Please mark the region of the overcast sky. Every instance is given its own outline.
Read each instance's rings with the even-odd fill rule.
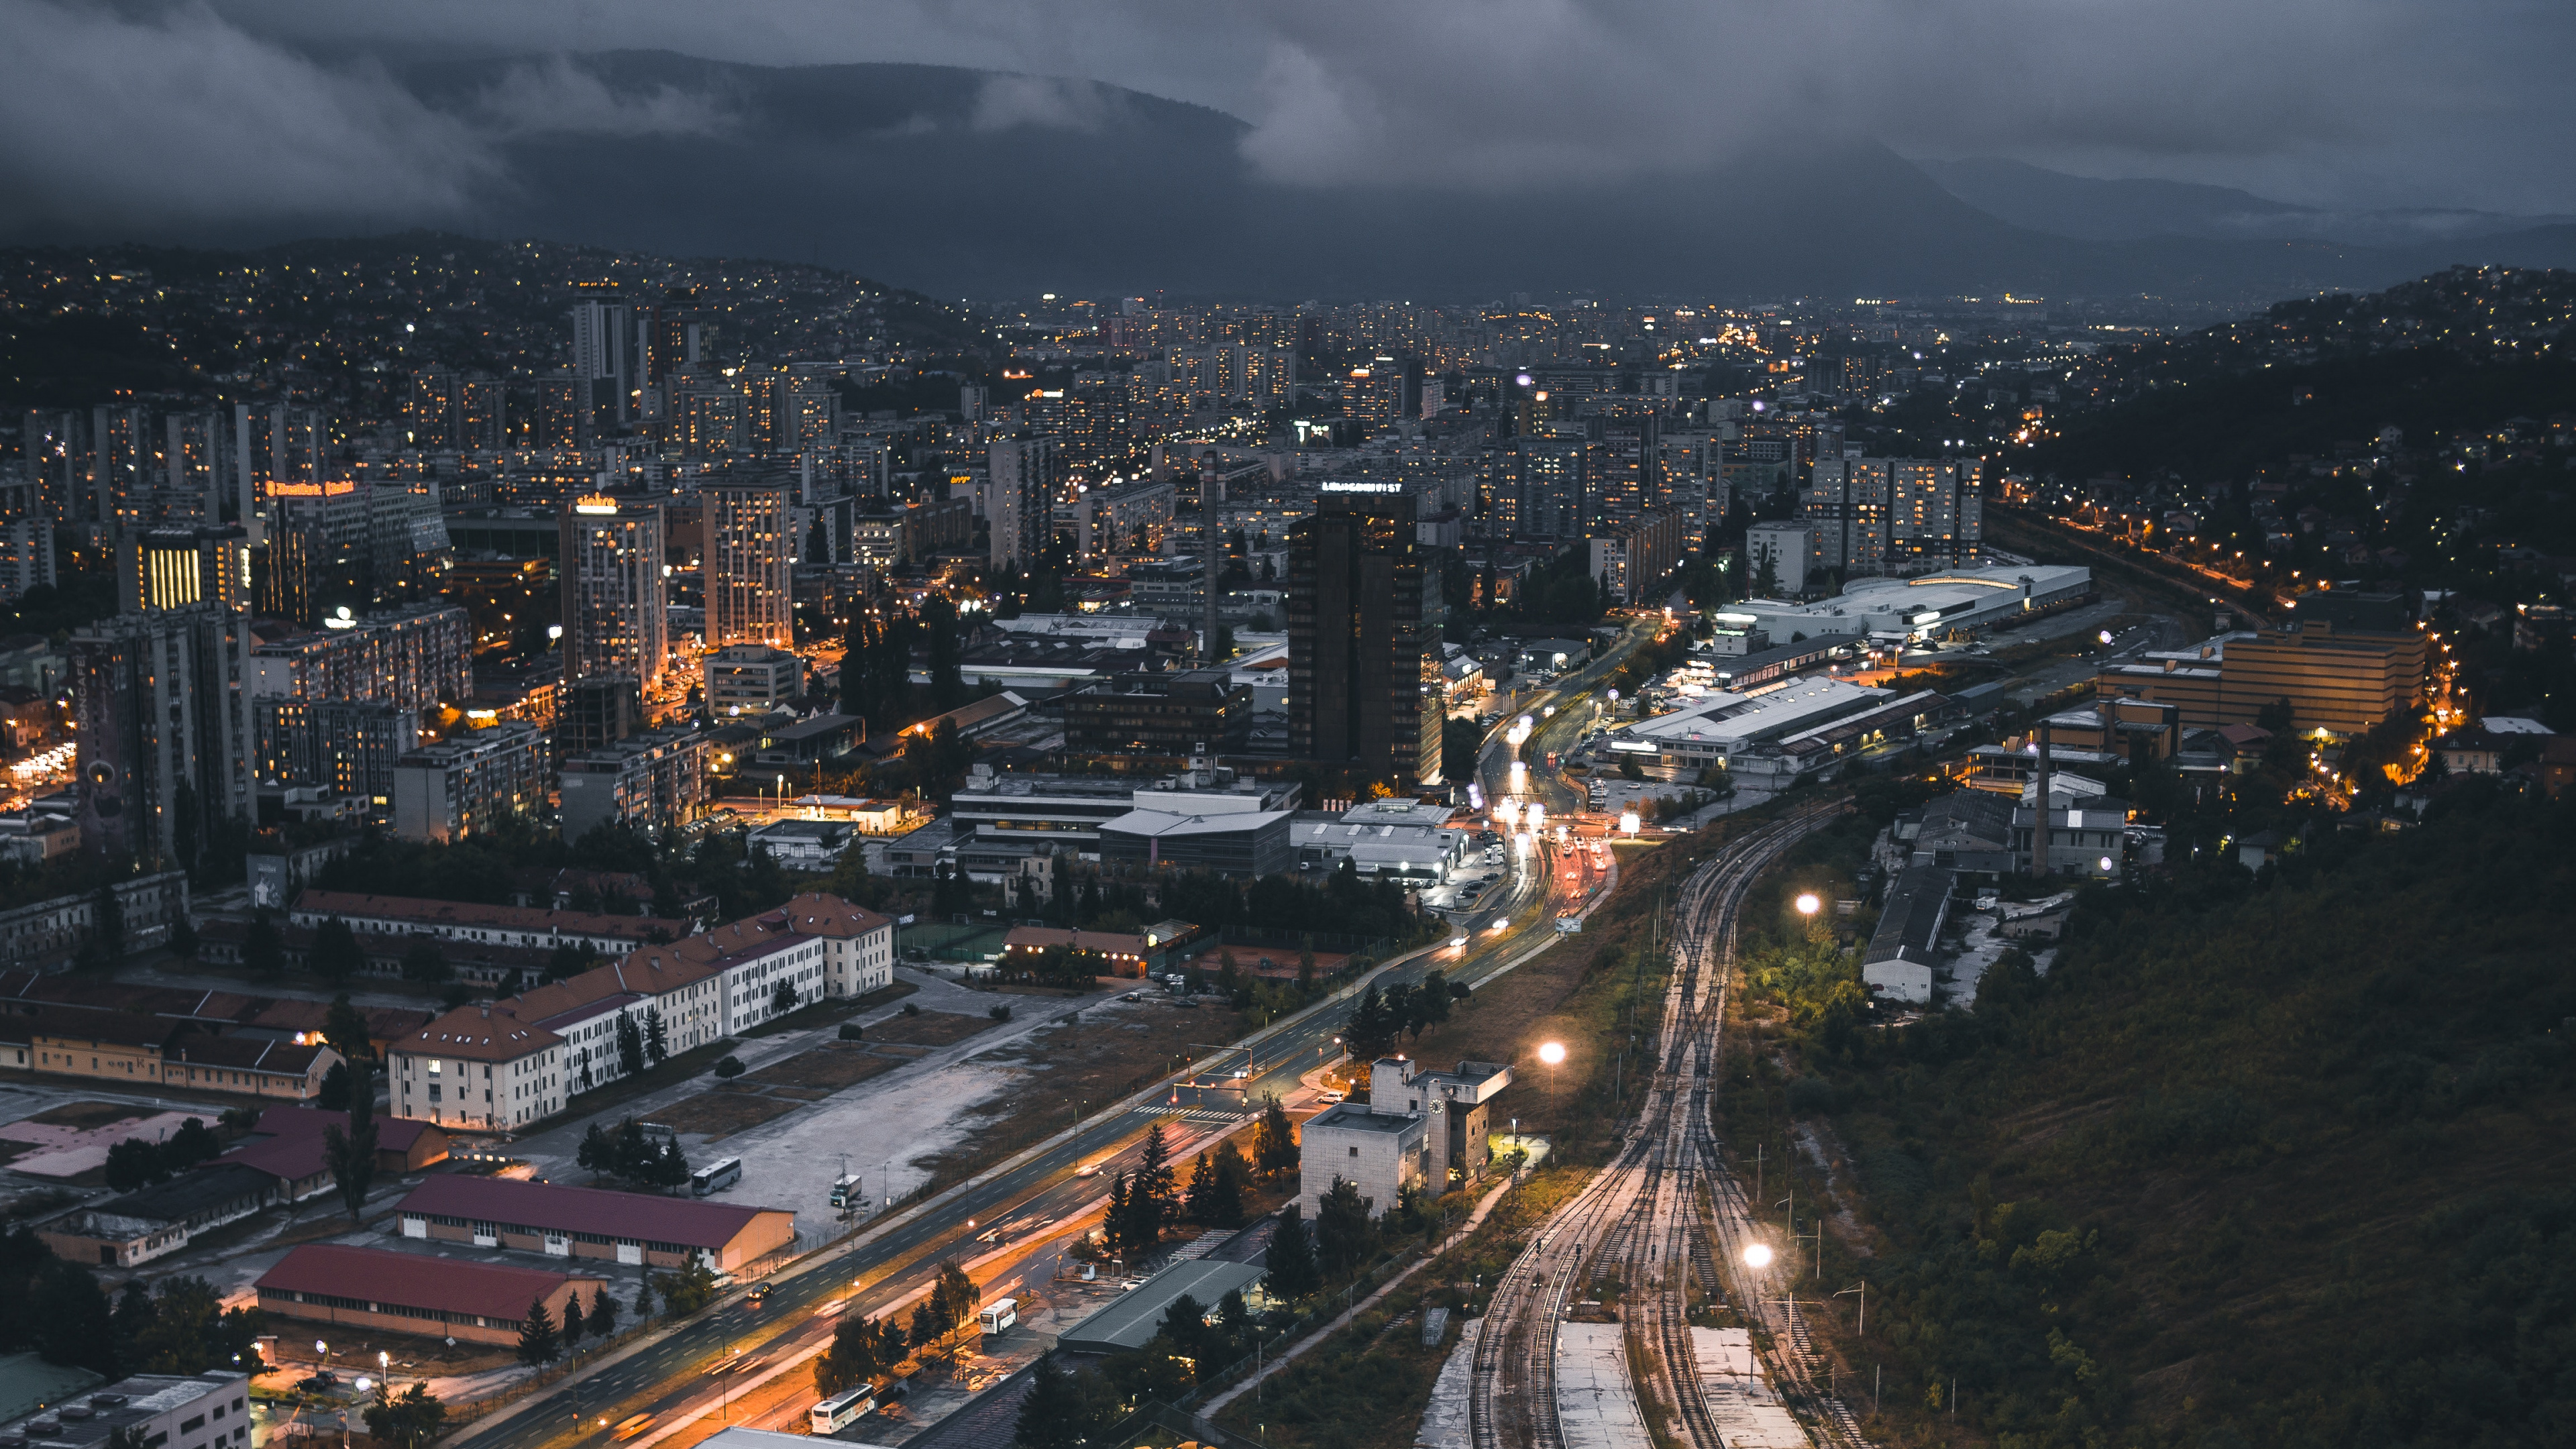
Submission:
[[[1091,79],[1218,108],[1246,120],[1245,161],[1288,185],[1354,181],[1502,190],[1676,169],[1760,145],[1781,132],[1875,137],[1907,156],[2002,155],[2084,175],[2216,182],[2303,204],[2576,212],[2576,92],[2564,70],[2576,47],[2576,3],[2562,0],[1716,0],[1679,5],[1551,0],[1294,0],[1290,3],[1051,3],[1047,0],[448,0],[402,5],[323,0],[228,0],[83,6],[48,0],[0,0],[0,194],[76,196],[107,225],[170,212],[285,205],[326,194],[391,212],[450,206],[501,167],[496,143],[540,114],[561,126],[632,130],[706,123],[701,98],[586,95],[577,67],[535,68],[470,115],[435,114],[388,84],[364,57],[439,52],[552,54],[638,46],[769,65],[900,59]]]

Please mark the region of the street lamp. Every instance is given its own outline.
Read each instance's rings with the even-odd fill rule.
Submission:
[[[1813,892],[1800,893],[1795,902],[1795,906],[1801,915],[1812,919],[1819,912],[1821,905],[1820,898]]]
[[[1773,1257],[1772,1250],[1765,1244],[1757,1242],[1746,1247],[1742,1256],[1747,1266],[1757,1270],[1765,1268],[1771,1263]]]
[[[1541,1061],[1549,1067],[1551,1099],[1553,1100],[1556,1092],[1556,1070],[1563,1062],[1567,1055],[1565,1046],[1559,1042],[1551,1041],[1543,1044],[1538,1048],[1538,1055]]]

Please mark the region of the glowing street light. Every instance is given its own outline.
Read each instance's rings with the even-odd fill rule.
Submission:
[[[1757,1242],[1747,1246],[1743,1253],[1743,1261],[1750,1267],[1757,1270],[1765,1268],[1771,1263],[1773,1257],[1772,1250],[1765,1244]]]
[[[1549,1041],[1538,1047],[1538,1057],[1550,1070],[1550,1092],[1552,1101],[1556,1090],[1556,1070],[1566,1058],[1566,1049],[1561,1042]]]
[[[1820,898],[1813,892],[1800,893],[1795,902],[1795,907],[1803,916],[1812,918],[1819,912],[1821,905]]]
[[[1636,811],[1628,810],[1621,814],[1618,827],[1633,840],[1640,827],[1640,817]]]

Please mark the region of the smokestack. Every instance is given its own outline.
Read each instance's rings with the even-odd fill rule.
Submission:
[[[2038,724],[2038,766],[2035,816],[2032,837],[2031,876],[2042,877],[2048,875],[2049,866],[2051,742],[2048,722],[2044,719]]]

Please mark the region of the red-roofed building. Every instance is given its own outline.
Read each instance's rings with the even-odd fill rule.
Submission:
[[[347,1112],[303,1107],[265,1110],[250,1134],[215,1160],[219,1163],[238,1163],[275,1177],[283,1201],[295,1201],[331,1190],[333,1185],[325,1151],[326,1130],[335,1126],[347,1131]],[[431,1123],[393,1118],[376,1119],[378,1172],[393,1175],[414,1173],[449,1156],[449,1135]]]
[[[775,910],[668,943],[644,945],[596,968],[488,1005],[465,1006],[437,1019],[386,1052],[393,1114],[479,1130],[512,1131],[560,1111],[573,1095],[623,1078],[631,1070],[620,1021],[631,1022],[638,1043],[661,1042],[654,1062],[736,1034],[813,1000],[862,994],[892,982],[893,926],[890,919],[832,896],[807,892]]]
[[[343,919],[355,931],[392,935],[427,934],[446,941],[552,949],[568,944],[585,944],[604,955],[621,956],[657,938],[678,941],[699,928],[692,921],[341,892],[307,888],[298,895],[288,918],[294,925],[317,929],[328,919]]]
[[[515,1343],[532,1303],[543,1303],[552,1322],[562,1323],[567,1302],[577,1297],[586,1311],[609,1286],[601,1275],[515,1266],[417,1253],[328,1244],[300,1244],[256,1281],[260,1309],[277,1317],[377,1331],[493,1343]]]
[[[406,1197],[398,1209],[402,1236],[665,1268],[676,1267],[696,1256],[717,1272],[728,1272],[792,1244],[795,1234],[793,1211],[499,1178],[433,1175]]]

